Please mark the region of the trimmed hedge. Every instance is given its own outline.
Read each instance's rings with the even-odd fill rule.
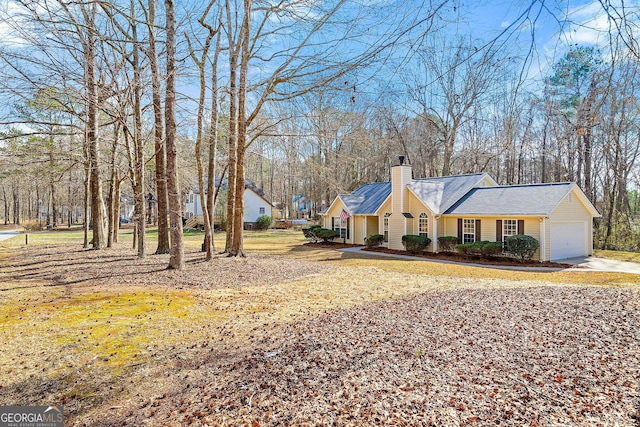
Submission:
[[[402,242],[406,250],[411,253],[419,253],[426,249],[432,240],[427,237],[416,235],[403,235],[402,238]]]
[[[317,238],[323,240],[324,243],[328,243],[329,240],[333,240],[335,238],[339,237],[339,233],[333,230],[324,228],[317,228],[313,230],[313,232]]]
[[[301,228],[305,238],[310,241],[317,242],[318,238],[315,234],[314,230],[322,228],[320,227],[322,226],[315,224],[309,226]]]
[[[262,215],[258,217],[256,221],[257,227],[260,230],[267,230],[271,225],[273,221],[272,217],[268,215]]]
[[[515,257],[520,259],[523,262],[531,259],[539,247],[539,243],[538,240],[531,236],[527,235],[513,235],[515,236],[510,236],[505,239],[506,245],[506,250]]]
[[[468,256],[476,256],[491,257],[499,255],[502,253],[502,245],[500,242],[482,241],[475,241],[477,242],[463,244],[459,244],[455,246],[456,250]]]
[[[376,247],[380,245],[383,241],[384,240],[384,236],[380,234],[374,234],[364,239],[367,247]]]
[[[438,237],[438,249],[444,252],[454,252],[455,249],[458,241],[458,237],[456,236],[442,236]]]

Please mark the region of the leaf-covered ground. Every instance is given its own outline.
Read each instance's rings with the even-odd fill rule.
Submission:
[[[127,247],[103,252],[85,251],[58,244],[0,248],[0,404],[64,404],[69,425],[177,425],[364,425],[608,425],[640,426],[640,293],[636,276],[600,273],[521,273],[430,263],[356,257],[325,249],[304,248],[287,233],[259,239],[249,259],[220,258],[205,264],[200,253],[189,248],[187,267],[183,272],[165,271],[166,256],[151,256],[139,261]]]

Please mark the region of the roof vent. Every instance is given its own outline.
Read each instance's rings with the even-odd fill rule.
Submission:
[[[401,155],[400,157],[399,155],[399,164],[402,165],[404,164],[405,156]]]

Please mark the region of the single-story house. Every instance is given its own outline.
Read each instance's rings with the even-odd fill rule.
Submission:
[[[257,218],[263,215],[267,215],[273,217],[272,204],[264,197],[264,193],[251,182],[245,184],[244,198],[244,216],[243,220],[244,224],[244,229],[251,229],[257,226]],[[202,206],[200,202],[199,191],[197,186],[191,188],[185,195],[185,201],[184,214],[187,220],[195,217],[197,220],[196,224],[203,224],[202,213]],[[223,219],[226,215],[226,203],[222,203],[219,197],[216,205],[214,223],[220,225]],[[224,180],[221,189],[221,193],[225,191],[227,187]]]
[[[535,260],[546,261],[593,255],[593,219],[601,216],[576,183],[569,182],[502,186],[486,173],[418,179],[412,179],[412,168],[401,159],[399,165],[392,167],[391,182],[365,184],[349,194],[340,194],[323,213],[324,227],[335,230],[347,244],[364,244],[365,238],[374,234],[384,235],[383,245],[391,249],[404,250],[401,237],[408,234],[424,235],[431,239],[429,251],[438,252],[438,236],[457,236],[460,243],[479,241],[503,241],[506,237],[517,234],[526,234],[538,239],[539,249],[534,256]]]

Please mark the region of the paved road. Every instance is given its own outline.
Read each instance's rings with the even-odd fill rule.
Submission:
[[[22,234],[18,231],[0,231],[0,242],[1,242],[8,239],[20,234]]]
[[[416,260],[473,266],[477,267],[524,271],[558,271],[562,270],[569,271],[591,271],[614,272],[628,273],[640,275],[640,263],[618,261],[609,259],[593,257],[583,257],[561,260],[557,261],[561,263],[569,264],[576,267],[560,268],[554,268],[530,266],[525,267],[515,266],[499,266],[480,264],[434,259],[428,259],[406,255],[377,252],[364,252],[369,255],[388,257],[399,259]],[[340,251],[358,253],[361,251],[362,247],[338,249]]]

